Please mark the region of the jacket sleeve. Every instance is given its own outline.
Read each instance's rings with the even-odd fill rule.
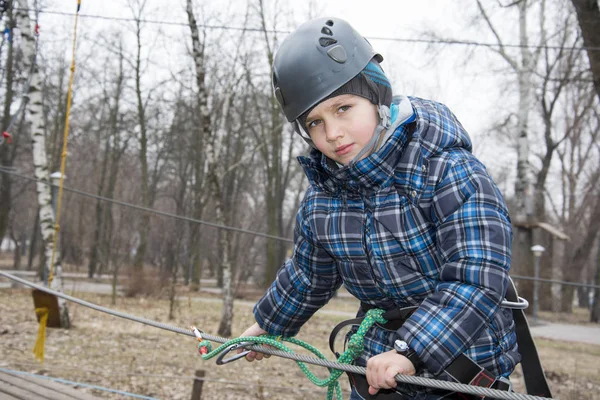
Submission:
[[[400,336],[417,352],[428,370],[435,374],[441,373],[456,356],[466,351],[489,325],[498,309],[507,289],[511,255],[512,229],[507,209],[501,194],[481,163],[471,155],[450,165],[434,191],[430,217],[435,224],[437,253],[440,257],[441,266],[435,292],[426,299],[399,331]]]
[[[316,241],[311,231],[310,224],[305,215],[306,197],[297,213],[294,237],[295,242],[293,255],[280,269],[275,280],[264,295],[254,307],[254,314],[259,326],[270,334],[288,337],[296,335],[304,323],[319,309],[326,304],[341,285],[341,280],[334,261],[321,245]]]

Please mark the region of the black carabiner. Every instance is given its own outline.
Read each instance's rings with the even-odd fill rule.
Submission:
[[[246,356],[252,350],[246,350],[240,353],[225,359],[224,360],[224,356],[233,351],[248,345],[254,344],[250,342],[242,342],[235,344],[231,345],[222,351],[219,355],[216,361],[216,365],[223,365],[237,360]]]

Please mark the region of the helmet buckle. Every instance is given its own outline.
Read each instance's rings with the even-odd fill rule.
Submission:
[[[378,115],[380,119],[381,123],[382,126],[387,129],[391,124],[391,113],[389,107],[380,104],[378,107]]]

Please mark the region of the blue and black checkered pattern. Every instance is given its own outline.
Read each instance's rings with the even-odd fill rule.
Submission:
[[[498,189],[482,164],[471,152],[471,142],[465,130],[446,106],[432,101],[410,98],[416,117],[415,123],[400,126],[377,152],[354,164],[339,168],[314,148],[310,157],[299,158],[311,183],[296,218],[294,254],[280,270],[275,281],[253,310],[260,326],[271,334],[293,336],[316,311],[327,303],[341,285],[363,303],[386,309],[415,305],[420,307],[396,333],[375,326],[366,336],[365,350],[358,363],[364,365],[369,357],[390,350],[395,339],[401,337],[418,353],[425,366],[422,376],[438,375],[458,354],[463,353],[498,376],[510,374],[520,359],[511,311],[499,307],[506,291],[510,264],[512,232],[506,205]]]

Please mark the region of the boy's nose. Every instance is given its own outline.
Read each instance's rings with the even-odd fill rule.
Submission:
[[[326,137],[327,141],[332,142],[334,142],[340,138],[344,136],[344,132],[341,125],[333,122],[326,125],[325,134],[326,132]]]

